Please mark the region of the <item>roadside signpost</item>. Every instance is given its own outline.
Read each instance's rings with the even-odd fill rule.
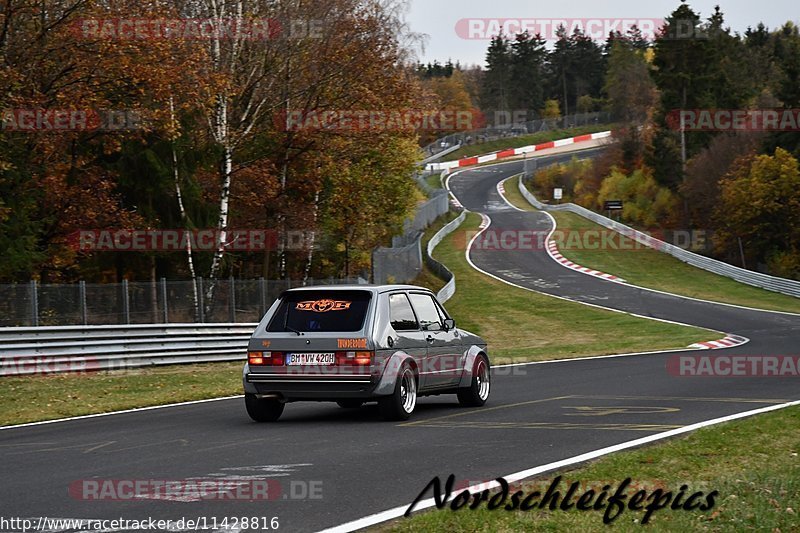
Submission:
[[[608,200],[604,202],[604,209],[607,213],[608,217],[611,218],[611,211],[617,211],[618,213],[623,210],[623,200]],[[617,218],[619,221],[619,216]]]

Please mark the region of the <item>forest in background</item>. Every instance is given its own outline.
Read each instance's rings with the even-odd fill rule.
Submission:
[[[622,220],[645,230],[687,229],[703,236],[706,246],[702,251],[729,262],[800,280],[800,126],[800,32],[792,21],[772,30],[757,21],[742,34],[730,30],[720,6],[705,18],[683,2],[668,17],[653,41],[646,39],[638,29],[610,34],[603,44],[594,41],[577,28],[571,33],[560,27],[556,42],[548,44],[542,36],[527,33],[495,36],[488,47],[485,68],[466,67],[450,62],[419,65],[418,72],[432,87],[449,86],[446,93],[468,95],[488,118],[498,110],[512,110],[530,118],[552,118],[576,112],[609,111],[615,123],[614,137],[619,141],[601,159],[556,166],[538,172],[531,184],[542,198],[551,199],[553,188],[564,188],[565,199],[600,212],[606,200],[623,200]],[[758,131],[751,128],[731,128],[727,131],[687,130],[683,133],[675,119],[680,110],[732,111],[775,110],[793,118],[782,131]]]
[[[4,126],[0,142],[0,281],[64,282],[209,278],[294,279],[353,276],[369,272],[372,249],[387,244],[422,198],[411,177],[424,145],[449,132],[442,128],[285,128],[284,118],[295,111],[311,114],[340,110],[466,111],[490,123],[501,114],[550,119],[579,112],[608,111],[614,115],[618,143],[596,162],[562,165],[537,174],[534,185],[546,198],[553,187],[564,187],[567,199],[597,210],[609,199],[625,200],[624,220],[644,229],[698,229],[712,236],[708,252],[727,261],[790,277],[800,278],[800,133],[679,131],[670,117],[679,109],[800,109],[800,34],[793,22],[772,30],[756,22],[741,35],[728,29],[721,8],[704,17],[682,2],[653,42],[634,29],[597,43],[579,31],[560,30],[554,43],[530,34],[496,36],[489,45],[484,66],[464,66],[450,61],[419,64],[413,54],[421,39],[405,25],[403,1],[349,0],[259,2],[250,0],[106,1],[92,0],[8,0],[0,11],[0,84]],[[262,229],[275,235],[274,247],[258,252],[227,249],[137,253],[83,250],[75,246],[76,231],[123,228],[142,230]],[[112,32],[120,20],[271,21],[269,39],[178,37],[128,40]],[[19,110],[113,110],[138,119],[135,128],[21,131],[9,126]],[[98,31],[95,21],[112,21],[111,31]],[[302,234],[301,246],[290,245],[289,235]]]

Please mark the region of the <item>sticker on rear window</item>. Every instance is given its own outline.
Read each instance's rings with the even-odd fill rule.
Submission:
[[[298,302],[295,307],[297,310],[306,311],[311,311],[321,313],[332,311],[340,311],[349,309],[352,302],[348,301],[341,301],[329,299],[321,299],[319,300]]]

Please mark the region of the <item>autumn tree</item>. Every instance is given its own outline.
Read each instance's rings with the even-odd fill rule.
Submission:
[[[716,204],[720,195],[720,181],[729,173],[734,162],[757,151],[764,135],[758,134],[739,133],[719,135],[713,139],[708,147],[688,161],[685,180],[681,184],[679,190],[686,203],[688,218],[688,225],[693,228],[700,228],[713,231],[715,221],[714,210],[709,207]]]
[[[143,137],[159,128],[166,118],[161,103],[167,99],[175,81],[189,78],[179,74],[192,65],[191,55],[175,48],[174,43],[120,39],[118,35],[101,34],[87,22],[112,19],[120,16],[151,18],[169,13],[172,8],[166,3],[154,2],[143,6],[134,2],[118,2],[113,5],[85,0],[74,2],[12,2],[1,14],[0,50],[5,62],[0,78],[5,110],[2,150],[2,192],[14,205],[13,214],[2,234],[15,236],[16,242],[9,249],[18,252],[3,256],[3,275],[14,278],[31,275],[46,280],[70,280],[78,276],[80,256],[68,238],[75,230],[114,226],[142,226],[143,217],[125,205],[117,187],[117,172],[112,161],[125,143]],[[119,129],[88,123],[80,127],[64,128],[44,125],[22,131],[9,123],[15,113],[37,110],[42,113],[68,109],[93,117],[113,112],[134,121]],[[126,269],[116,268],[118,276]]]
[[[625,168],[631,169],[642,164],[644,149],[643,127],[651,119],[657,96],[655,85],[651,78],[648,64],[645,58],[645,52],[640,50],[634,42],[621,37],[613,41],[607,60],[608,64],[604,88],[608,101],[608,108],[614,118],[620,125],[615,134],[624,145],[623,155]]]
[[[323,198],[323,217],[328,249],[334,252],[326,257],[338,257],[338,275],[349,277],[367,268],[370,263],[370,251],[377,246],[385,244],[390,237],[402,232],[403,222],[414,205],[416,197],[414,183],[407,178],[413,170],[414,160],[419,154],[416,144],[412,138],[401,138],[390,136],[384,139],[386,144],[381,148],[364,143],[353,143],[350,148],[357,154],[347,164],[338,166],[335,171],[326,176]]]
[[[797,159],[785,150],[778,148],[773,155],[759,155],[742,158],[736,163],[728,176],[721,181],[719,202],[715,212],[719,228],[716,234],[716,244],[719,252],[730,258],[738,257],[740,241],[746,258],[747,267],[753,268],[764,262],[774,274],[800,279],[800,169]]]

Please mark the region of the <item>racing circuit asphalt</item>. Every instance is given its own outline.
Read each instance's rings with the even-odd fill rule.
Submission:
[[[278,424],[251,423],[239,398],[1,430],[0,517],[23,517],[163,519],[239,516],[278,517],[281,531],[317,531],[411,502],[434,476],[453,474],[460,480],[486,480],[685,425],[799,399],[797,378],[684,378],[671,376],[665,369],[669,353],[616,358],[591,359],[508,368],[494,376],[489,404],[479,409],[460,409],[454,397],[421,398],[411,422],[390,424],[379,420],[376,406],[346,411],[331,403],[290,404]],[[472,250],[471,258],[477,267],[514,283],[546,293],[657,318],[677,321],[749,337],[750,343],[732,349],[704,354],[797,355],[800,350],[800,316],[756,311],[695,301],[600,280],[562,267],[543,252]],[[253,502],[224,500],[188,501],[85,501],[69,496],[70,484],[85,479],[177,480],[219,478],[232,479],[271,478],[280,484],[280,493],[270,484],[274,500]],[[465,208],[488,215],[494,228],[549,230],[550,220],[542,213],[516,211],[504,203],[495,189],[498,182],[522,170],[520,161],[460,172],[448,184]],[[571,157],[567,154],[539,159],[541,165]],[[315,498],[303,498],[312,489]]]

